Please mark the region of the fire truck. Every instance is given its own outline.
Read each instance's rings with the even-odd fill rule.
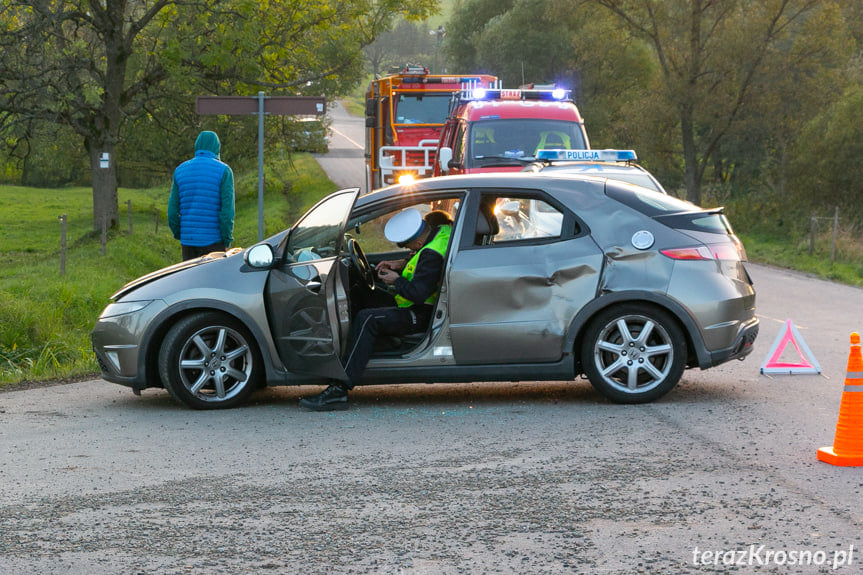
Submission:
[[[386,76],[372,81],[366,94],[365,111],[365,138],[366,190],[370,191],[397,182],[401,176],[420,178],[431,176],[436,162],[437,147],[453,95],[465,90],[495,88],[498,84],[497,78],[489,75],[430,75],[427,68],[409,65],[399,73]]]
[[[441,138],[433,175],[510,171],[518,171],[535,161],[539,149],[589,149],[589,143],[583,120],[568,90],[553,87],[514,89],[489,89],[473,87],[461,91],[453,97]]]

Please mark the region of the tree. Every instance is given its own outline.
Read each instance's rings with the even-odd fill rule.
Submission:
[[[552,83],[571,84],[568,67],[571,50],[570,34],[565,22],[557,19],[548,0],[517,0],[511,9],[491,19],[475,37],[478,56],[477,61],[482,69],[491,70],[500,77],[504,86],[510,87],[530,83],[545,84]]]
[[[846,16],[837,4],[828,2],[795,26],[795,32],[780,50],[772,50],[765,60],[762,72],[756,80],[752,91],[754,95],[719,147],[714,164],[714,176],[735,183],[736,193],[746,192],[746,188],[763,189],[766,185],[775,190],[779,198],[787,198],[799,188],[789,176],[789,167],[800,148],[806,123],[840,98],[849,85],[857,83],[849,65],[854,54],[855,44]]]
[[[430,34],[426,24],[400,20],[391,31],[382,34],[371,44],[363,49],[373,77],[385,72],[396,66],[400,69],[409,63],[420,65],[431,68],[435,57],[436,36]],[[432,69],[432,73],[440,73],[440,69]]]
[[[447,26],[447,35],[445,43],[445,50],[450,67],[454,71],[459,74],[467,74],[488,73],[498,75],[497,71],[487,69],[480,63],[478,46],[479,38],[490,21],[511,9],[516,0],[467,0],[456,4],[456,8]]]
[[[572,76],[576,101],[584,117],[592,146],[610,148],[631,147],[638,141],[640,157],[650,136],[650,130],[640,129],[638,123],[643,112],[644,100],[656,68],[645,43],[634,39],[606,9],[592,4],[582,4],[574,11],[571,0],[555,0],[551,4],[546,18],[555,22],[567,31],[561,33],[568,43],[563,64],[568,68],[566,73]]]
[[[195,93],[250,93],[261,90],[332,95],[355,82],[361,71],[361,48],[390,27],[394,18],[400,15],[413,19],[425,17],[436,5],[435,0],[297,0],[289,2],[261,0],[5,0],[0,9],[0,127],[11,130],[20,123],[34,120],[67,125],[81,138],[89,156],[92,173],[94,229],[118,223],[116,150],[125,124],[163,112],[167,106],[159,100],[183,102],[189,106]],[[102,168],[103,153],[112,159]]]
[[[664,2],[649,0],[593,0],[613,12],[632,34],[650,45],[660,73],[659,95],[676,113],[682,151],[687,199],[697,204],[701,202],[701,190],[706,170],[711,166],[718,148],[754,97],[754,89],[772,52],[781,51],[789,44],[795,28],[824,5],[826,0],[671,0]]]
[[[863,116],[859,113],[863,106],[863,86],[857,85],[845,92],[837,102],[822,109],[809,120],[797,144],[795,157],[791,169],[799,196],[807,208],[843,206],[843,218],[848,213],[856,224],[863,222],[863,212],[861,208],[863,172],[859,159],[863,153],[863,140],[859,137],[863,129]]]

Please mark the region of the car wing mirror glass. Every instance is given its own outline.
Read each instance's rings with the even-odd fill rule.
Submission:
[[[442,147],[438,152],[438,159],[440,167],[442,172],[446,173],[451,168],[450,163],[452,159],[453,153],[451,148],[447,147]]]
[[[251,267],[257,269],[267,269],[271,267],[275,259],[274,251],[271,245],[267,243],[262,243],[254,246],[247,251],[244,256],[245,263]]]

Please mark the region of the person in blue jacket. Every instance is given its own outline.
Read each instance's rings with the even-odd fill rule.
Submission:
[[[175,238],[180,240],[183,260],[193,259],[214,251],[225,251],[233,243],[234,207],[234,180],[231,168],[220,160],[220,141],[217,134],[211,131],[203,131],[198,135],[195,145],[195,157],[182,163],[174,172],[167,213],[169,226]]]

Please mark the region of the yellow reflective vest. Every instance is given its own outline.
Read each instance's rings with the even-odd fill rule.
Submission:
[[[417,263],[421,253],[426,249],[430,249],[440,254],[445,261],[447,247],[451,233],[451,226],[447,225],[442,225],[432,241],[428,243],[415,253],[410,259],[400,275],[409,281],[412,280]],[[399,295],[395,295],[395,299],[398,307],[409,307],[415,303]],[[434,304],[438,294],[437,289],[424,303]]]

